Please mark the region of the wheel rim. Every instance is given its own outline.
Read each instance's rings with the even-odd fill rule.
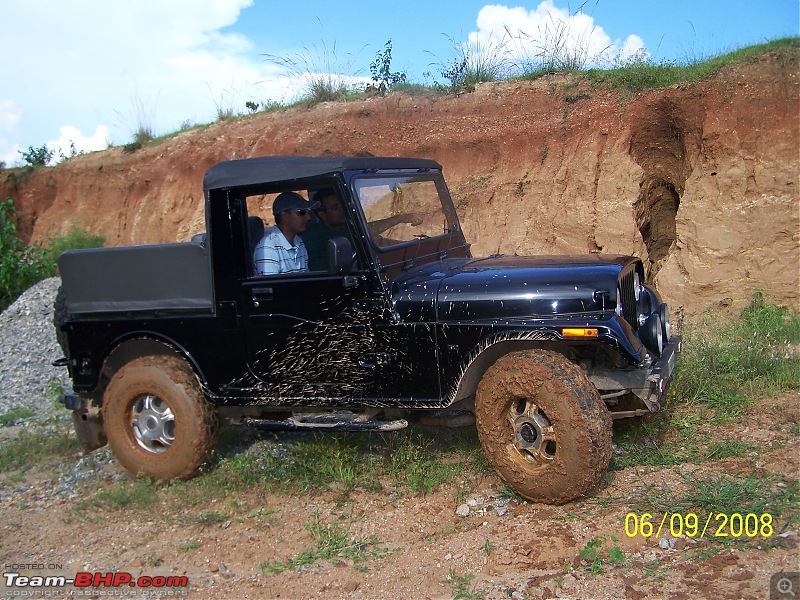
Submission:
[[[528,399],[519,399],[511,403],[510,418],[514,436],[514,446],[523,458],[530,463],[539,464],[547,464],[555,459],[558,446],[558,442],[555,430],[547,416],[537,404]]]
[[[175,438],[175,418],[169,406],[158,397],[148,394],[137,399],[132,408],[132,430],[137,443],[144,449],[150,452],[158,454],[165,452],[172,444]]]

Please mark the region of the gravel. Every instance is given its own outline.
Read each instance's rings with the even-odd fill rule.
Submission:
[[[60,278],[54,277],[40,282],[27,290],[10,306],[0,314],[0,416],[11,411],[32,413],[31,420],[44,421],[69,419],[69,415],[56,401],[59,394],[72,391],[67,369],[52,366],[52,362],[62,357],[63,353],[58,345],[53,324],[53,304],[58,287],[61,283]]]
[[[45,434],[65,434],[73,436],[71,413],[55,401],[59,394],[72,391],[67,369],[52,366],[52,362],[62,357],[63,353],[57,343],[53,321],[53,304],[61,279],[57,277],[42,281],[30,288],[0,315],[0,416],[12,411],[20,417],[5,420],[0,429],[0,448],[24,430]],[[107,446],[81,458],[71,453],[49,473],[50,477],[44,480],[36,477],[31,481],[0,485],[0,504],[23,505],[35,510],[41,510],[53,504],[78,497],[83,486],[103,480],[125,478]]]

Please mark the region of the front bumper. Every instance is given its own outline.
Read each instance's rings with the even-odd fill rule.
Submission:
[[[650,412],[658,412],[661,406],[661,402],[667,393],[668,387],[673,378],[677,360],[677,356],[682,350],[682,340],[680,336],[672,336],[659,357],[653,364],[647,379],[651,384],[647,397],[642,397]]]
[[[659,357],[648,361],[636,368],[624,369],[604,369],[588,373],[590,379],[604,396],[615,397],[623,393],[630,392],[636,395],[644,405],[646,409],[619,411],[612,411],[612,418],[633,417],[658,412],[675,373],[678,355],[682,349],[682,341],[680,336],[675,335],[671,337]]]

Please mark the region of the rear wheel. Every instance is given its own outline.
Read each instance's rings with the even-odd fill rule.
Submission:
[[[196,377],[186,362],[174,356],[149,356],[136,359],[122,367],[112,378],[103,396],[103,418],[109,445],[121,464],[134,475],[143,474],[157,479],[188,478],[194,476],[211,455],[218,441],[219,427],[216,408],[203,395]]]
[[[604,403],[583,370],[560,354],[548,351],[531,350],[511,353],[500,358],[484,375],[479,385],[476,398],[476,416],[479,438],[488,458],[504,481],[518,494],[532,501],[559,504],[589,493],[601,483],[609,463],[612,450],[612,420]]]

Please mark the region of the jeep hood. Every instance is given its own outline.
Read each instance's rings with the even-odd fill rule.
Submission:
[[[614,309],[616,301],[616,289],[620,272],[636,262],[637,258],[605,255],[588,255],[584,256],[500,256],[478,259],[450,259],[427,264],[410,270],[393,281],[392,290],[395,310],[403,321],[491,321],[511,319],[545,319]]]

